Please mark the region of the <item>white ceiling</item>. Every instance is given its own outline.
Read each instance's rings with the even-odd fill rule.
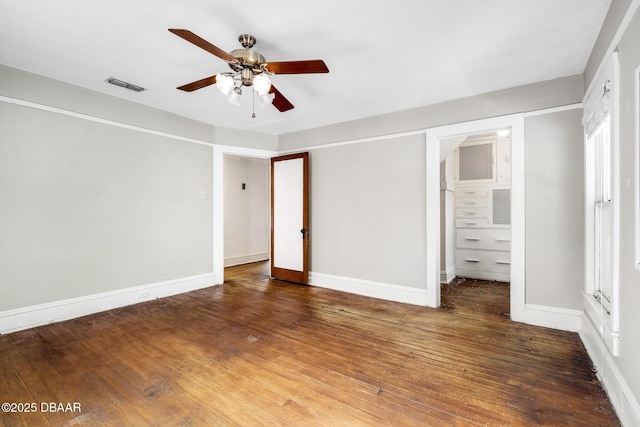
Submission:
[[[154,107],[211,124],[274,134],[284,133],[398,111],[515,86],[581,73],[584,69],[611,0],[397,0],[393,1],[345,0],[304,1],[296,0],[259,1],[165,0],[0,0],[0,63]],[[252,102],[250,91],[245,91],[239,107],[233,107],[213,85],[188,94],[175,87],[230,69],[223,61],[169,32],[168,28],[187,28],[227,52],[241,47],[236,38],[243,33],[251,33],[258,41],[254,49],[272,61],[323,59],[331,71],[327,74],[272,76],[272,82],[296,107],[284,114],[256,99],[256,118],[251,118]],[[104,83],[111,76],[147,88],[139,94]]]

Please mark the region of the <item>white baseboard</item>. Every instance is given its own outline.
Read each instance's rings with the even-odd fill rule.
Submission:
[[[199,289],[211,286],[216,283],[216,273],[207,273],[199,275],[129,288],[63,300],[0,312],[0,334],[8,333],[79,317],[107,310]]]
[[[525,304],[524,323],[533,325],[574,332],[580,331],[581,327],[582,311],[535,305],[531,304]]]
[[[585,313],[582,319],[582,327],[579,333],[581,339],[597,371],[597,375],[602,383],[615,410],[623,426],[640,426],[640,405],[637,398],[633,394],[616,364],[614,358],[609,351],[606,344],[602,340],[597,329],[593,323]]]
[[[456,276],[456,271],[455,266],[451,266],[446,269],[446,271],[442,270],[441,271],[441,283],[444,284],[449,284]]]
[[[386,300],[423,306],[427,306],[427,293],[425,289],[416,288],[405,286],[375,282],[371,281],[311,272],[309,284],[319,287],[370,297]]]
[[[227,257],[224,260],[224,267],[228,267],[256,262],[261,261],[267,261],[270,257],[269,253],[258,253],[256,254],[243,255]]]

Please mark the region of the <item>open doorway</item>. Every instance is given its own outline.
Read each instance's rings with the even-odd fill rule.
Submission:
[[[510,147],[511,145],[510,128],[489,132],[442,140],[441,151],[441,204],[441,248],[442,283],[448,283],[456,276],[470,278],[510,282],[511,218]]]
[[[508,307],[500,313],[508,312],[511,254],[511,191],[510,174],[511,128],[504,128],[481,133],[454,137],[441,140],[440,156],[441,266],[441,282],[445,285],[442,304],[448,286],[465,286],[469,291],[483,296],[484,304],[492,305],[491,298],[495,297],[495,306],[502,306],[505,299]],[[468,293],[459,293],[461,297],[472,295]]]
[[[440,287],[441,277],[441,256],[446,256],[446,249],[441,251],[441,216],[440,207],[441,203],[440,168],[441,149],[446,147],[446,141],[455,138],[461,138],[458,144],[471,135],[481,135],[507,128],[511,129],[510,162],[510,220],[511,232],[509,272],[510,280],[510,318],[516,321],[525,321],[526,316],[525,305],[525,231],[524,215],[525,211],[524,164],[524,114],[510,115],[444,126],[427,130],[426,158],[427,164],[427,258],[426,262],[427,276],[426,288],[428,306],[439,307],[441,303]],[[444,154],[443,160],[448,156]]]
[[[228,267],[260,261],[267,261],[270,256],[270,242],[269,231],[270,227],[269,210],[269,159],[225,154],[224,159],[224,267]]]
[[[213,160],[213,208],[214,212],[213,219],[214,248],[213,249],[213,264],[215,276],[215,283],[220,284],[224,283],[225,248],[226,239],[225,234],[225,156],[236,156],[248,158],[262,159],[267,163],[271,157],[278,155],[276,151],[221,145],[214,145]],[[231,212],[226,215],[232,215]]]

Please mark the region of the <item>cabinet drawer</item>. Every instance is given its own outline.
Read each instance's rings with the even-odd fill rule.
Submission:
[[[489,188],[485,186],[478,186],[476,187],[456,187],[455,196],[460,198],[465,197],[487,197],[489,194]]]
[[[456,269],[462,270],[479,271],[502,273],[510,273],[510,252],[473,250],[456,250]]]
[[[491,250],[510,251],[511,245],[511,234],[510,230],[502,229],[477,229],[469,228],[467,229],[459,229],[456,233],[456,247],[462,249],[482,249]]]
[[[489,223],[488,218],[464,218],[462,219],[456,219],[456,228],[484,228],[488,227]]]
[[[463,197],[465,198],[456,197],[455,204],[457,208],[484,208],[488,207],[488,197]]]
[[[478,208],[469,207],[465,208],[456,208],[456,218],[488,218],[489,214],[488,208]]]

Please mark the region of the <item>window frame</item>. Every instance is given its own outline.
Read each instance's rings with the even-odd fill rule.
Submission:
[[[619,86],[620,80],[618,52],[613,52],[603,68],[592,84],[583,102],[584,108],[583,123],[584,127],[585,169],[585,284],[584,291],[585,313],[591,320],[599,332],[601,338],[612,355],[617,356],[620,350],[619,278],[620,216],[620,142],[619,128],[620,112],[619,108],[620,96]],[[588,142],[591,132],[590,125],[593,115],[598,114],[598,109],[602,107],[602,90],[610,92],[607,109],[610,116],[611,167],[613,172],[611,179],[611,263],[612,272],[611,283],[611,299],[606,309],[601,300],[597,298],[594,280],[595,269],[592,260],[595,255],[595,235],[591,232],[595,230],[595,215],[592,211],[596,196],[590,183],[593,182],[595,171],[592,165],[595,153],[592,146]]]

